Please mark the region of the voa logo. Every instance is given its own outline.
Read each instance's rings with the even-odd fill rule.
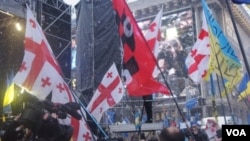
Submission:
[[[226,129],[226,132],[228,136],[246,136],[246,133],[244,129]]]

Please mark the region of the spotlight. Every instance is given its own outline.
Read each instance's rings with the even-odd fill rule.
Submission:
[[[16,22],[15,26],[17,31],[22,31],[22,27],[20,23],[18,22]]]

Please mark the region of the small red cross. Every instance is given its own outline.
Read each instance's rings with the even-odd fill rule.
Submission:
[[[20,69],[19,70],[21,73],[24,69],[24,71],[27,70],[26,63],[27,62],[23,62],[21,65]]]
[[[197,51],[197,49],[193,50],[191,50],[191,56],[194,57],[196,55]]]
[[[154,31],[157,24],[155,22],[153,23],[149,26],[150,31],[153,32]]]
[[[36,23],[37,22],[33,21],[33,19],[31,19],[29,20],[32,27],[35,28],[36,28]]]
[[[91,139],[90,133],[88,132],[85,133],[87,134],[83,134],[83,139],[84,137],[85,141],[90,141]]]
[[[62,85],[62,83],[60,83],[56,86],[59,90],[61,94],[62,91],[64,91],[64,89]]]
[[[42,87],[45,87],[46,85],[50,86],[51,84],[49,81],[50,78],[48,77],[44,78],[46,79],[42,78]]]
[[[207,70],[204,70],[202,74],[202,78],[204,78],[206,76],[207,72]]]
[[[208,32],[206,30],[202,29],[200,33],[198,38],[201,40],[205,39],[204,38],[209,36]]]
[[[114,72],[108,72],[107,74],[107,78],[112,78],[113,76],[112,77],[113,73]]]
[[[118,93],[122,93],[122,88],[119,88],[119,89]]]
[[[102,107],[98,110],[100,110],[99,113],[102,113],[103,109]]]

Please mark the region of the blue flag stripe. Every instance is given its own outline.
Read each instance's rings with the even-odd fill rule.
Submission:
[[[215,20],[213,17],[213,16],[209,10],[209,8],[205,1],[206,0],[202,0],[202,3],[204,10],[205,15],[208,25],[210,28],[214,36],[218,39],[219,45],[221,49],[223,54],[235,62],[239,65],[240,65],[240,62],[234,51],[231,46],[224,34],[219,25]]]
[[[239,85],[239,93],[240,93],[246,90],[247,88],[247,83],[249,82],[249,78],[248,73],[245,73],[243,78]]]
[[[250,4],[250,0],[232,0],[233,3],[238,4]]]

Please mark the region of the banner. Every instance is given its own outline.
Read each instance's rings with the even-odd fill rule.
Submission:
[[[192,49],[189,53],[185,61],[186,67],[187,65],[188,73],[189,77],[196,83],[199,83],[206,78],[208,67],[210,55],[210,47],[209,38],[208,27],[206,19],[204,14],[203,12],[203,16],[202,27],[197,40],[194,45]]]
[[[63,104],[70,102],[75,102],[74,97],[69,88],[67,84],[63,79],[61,70],[54,56],[50,46],[40,26],[36,20],[32,12],[27,5],[27,10],[25,40],[25,48],[24,52],[25,52],[22,63],[17,73],[14,78],[14,83],[19,86],[23,88],[28,92],[41,100],[45,100],[46,97],[51,94],[51,102]],[[73,141],[78,141],[87,139],[90,140],[94,140],[89,129],[86,124],[84,118],[78,120],[73,117],[69,117],[63,120],[59,120],[60,122],[65,124],[70,125],[74,128],[73,136],[72,137]]]
[[[158,82],[152,77],[152,73],[156,64],[156,59],[153,54],[138,25],[125,0],[113,0],[113,6],[116,12],[118,26],[119,30],[120,37],[122,41],[124,52],[123,62],[124,76],[126,86],[129,95],[133,96],[137,96],[150,95],[156,92],[160,92],[165,94],[169,94],[168,88],[159,82]]]
[[[205,1],[206,0],[202,0],[202,4],[205,15],[207,21],[209,32],[209,36],[211,48],[210,59],[208,73],[210,74],[214,72],[223,77],[223,78],[225,82],[225,86],[228,91],[226,92],[231,92],[233,89],[235,85],[237,85],[242,78],[241,72],[242,68],[242,66],[234,50],[231,46],[219,25],[212,15],[208,6]]]
[[[119,103],[123,96],[124,91],[122,82],[119,75],[116,67],[114,63],[106,73],[103,78],[103,79],[97,89],[87,107],[87,109],[94,118],[95,116],[96,121],[99,122],[100,122],[102,116],[105,111]]]

